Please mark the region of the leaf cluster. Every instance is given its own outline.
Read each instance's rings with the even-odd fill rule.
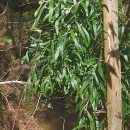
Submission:
[[[103,29],[102,18],[103,20],[101,1],[99,0],[58,0],[60,1],[53,0],[49,0],[45,1],[41,0],[39,2],[39,7],[35,13],[35,20],[31,30],[36,32],[37,36],[31,37],[31,45],[25,56],[23,60],[28,62],[33,66],[31,78],[26,92],[24,97],[31,95],[32,90],[38,97],[42,92],[45,97],[53,97],[62,94],[66,99],[70,103],[75,103],[75,109],[79,114],[79,124],[74,130],[84,128],[94,130],[101,130],[105,128],[106,124],[106,114],[99,114],[107,110],[105,105],[106,99],[106,87],[104,66],[103,59]],[[127,72],[122,79],[123,83],[123,91],[126,95],[124,104],[125,105],[124,109],[125,113],[128,109],[126,105],[126,100],[128,100],[128,91],[126,85],[129,85],[127,78]],[[125,62],[124,69],[126,71],[128,67],[128,62]],[[124,60],[129,59],[123,53]],[[126,49],[122,49],[122,53],[126,52]],[[123,37],[123,32],[120,36]]]

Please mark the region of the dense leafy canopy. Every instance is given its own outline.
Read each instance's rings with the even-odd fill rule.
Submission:
[[[61,0],[57,1],[51,0],[46,1],[40,0],[39,3],[39,7],[35,13],[35,20],[31,30],[35,31],[35,36],[31,37],[31,45],[23,59],[32,65],[32,72],[30,82],[28,86],[27,90],[25,94],[25,98],[31,94],[32,89],[37,96],[39,96],[41,92],[43,95],[48,97],[57,96],[59,93],[65,96],[65,97],[68,102],[72,102],[76,104],[76,109],[79,114],[79,124],[76,129],[80,129],[82,128],[94,130],[102,130],[106,125],[106,116],[105,112],[106,106],[106,86],[104,65],[103,58],[103,26],[102,21],[103,21],[101,0]],[[121,48],[122,70],[122,79],[123,101],[123,109],[124,117],[129,116],[129,102],[130,104],[128,85],[129,87],[130,82],[128,79],[130,78],[129,57],[129,49],[128,41],[122,42]],[[123,39],[125,27],[121,20],[120,27],[120,39]]]

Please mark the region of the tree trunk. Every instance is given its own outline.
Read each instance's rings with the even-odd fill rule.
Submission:
[[[107,110],[108,126],[108,130],[122,130],[122,111],[121,106],[122,108],[121,87],[121,68],[120,61],[119,48],[118,29],[118,0],[103,0],[103,7],[104,25],[104,54],[106,70],[107,78]]]

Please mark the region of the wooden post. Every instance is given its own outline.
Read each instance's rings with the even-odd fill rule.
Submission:
[[[104,26],[104,58],[106,70],[107,80],[107,110],[108,126],[108,130],[122,130],[122,109],[121,85],[121,67],[120,62],[119,47],[118,28],[118,0],[103,0],[103,8]]]

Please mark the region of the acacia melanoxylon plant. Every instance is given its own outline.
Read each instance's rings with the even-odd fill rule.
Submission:
[[[31,30],[37,32],[36,36],[31,37],[31,45],[26,54],[23,60],[33,65],[31,77],[27,90],[25,94],[25,98],[31,94],[32,90],[38,97],[42,93],[46,97],[54,97],[58,95],[56,94],[62,93],[68,102],[73,102],[75,105],[75,111],[77,111],[79,116],[79,123],[75,129],[79,129],[83,128],[89,130],[102,130],[107,127],[106,122],[106,82],[104,65],[103,56],[103,39],[103,26],[102,1],[100,0],[64,0],[56,1],[52,0],[44,1],[40,0],[39,3],[39,7],[35,13],[35,20]],[[126,94],[127,89],[124,89]]]

